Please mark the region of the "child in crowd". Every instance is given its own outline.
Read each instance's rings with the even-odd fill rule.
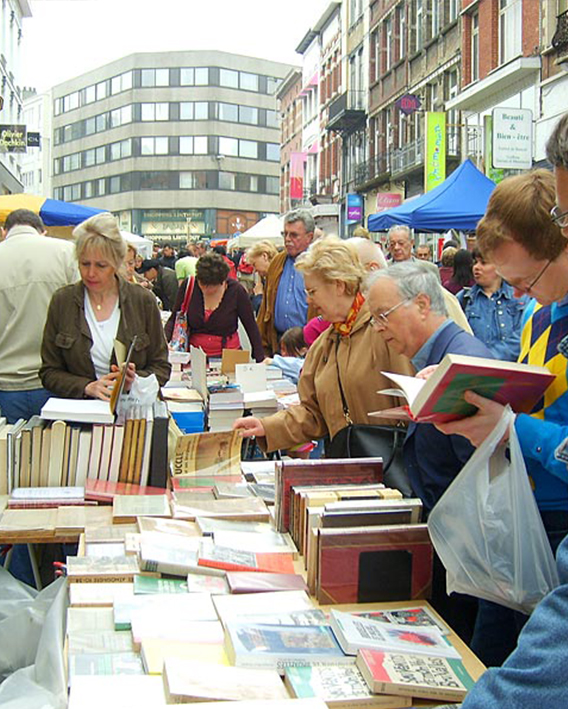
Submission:
[[[303,328],[299,326],[290,328],[283,333],[280,342],[280,348],[281,354],[277,354],[272,358],[266,358],[265,363],[274,365],[282,370],[284,376],[297,385],[304,362],[304,358],[308,348],[304,338]]]

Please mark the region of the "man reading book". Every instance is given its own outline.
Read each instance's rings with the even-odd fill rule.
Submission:
[[[491,358],[491,353],[485,345],[462,329],[448,317],[441,284],[434,274],[420,262],[406,261],[372,273],[368,282],[368,301],[374,327],[393,350],[410,358],[417,371],[441,361],[447,353],[462,354]],[[473,446],[462,436],[447,436],[430,424],[410,423],[404,446],[404,460],[414,492],[422,501],[427,515],[474,451]],[[476,613],[476,603],[465,596],[447,596],[445,592],[445,572],[437,557],[434,568],[432,601],[436,608],[466,641],[470,640]]]
[[[479,227],[478,238],[481,251],[496,264],[498,272],[515,287],[516,294],[528,293],[538,301],[528,306],[521,341],[521,360],[536,363],[540,360],[553,371],[559,368],[553,396],[547,396],[536,415],[517,415],[515,426],[543,520],[553,547],[564,534],[556,554],[560,585],[539,604],[525,625],[516,648],[501,668],[489,670],[480,680],[463,703],[464,709],[496,709],[507,705],[525,709],[541,705],[551,709],[565,708],[568,684],[562,670],[568,660],[566,636],[568,629],[568,542],[567,536],[568,476],[565,462],[555,459],[555,453],[568,435],[568,391],[566,385],[567,363],[564,343],[568,335],[568,113],[560,119],[547,144],[547,158],[554,166],[556,185],[556,200],[551,175],[539,170],[510,178],[500,183],[490,198],[486,214]],[[503,406],[468,392],[465,397],[480,410],[473,418],[440,426],[446,433],[466,435],[476,446],[481,443],[501,416]]]

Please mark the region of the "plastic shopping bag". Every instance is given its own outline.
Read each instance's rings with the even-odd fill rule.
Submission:
[[[475,452],[435,506],[429,517],[428,526],[432,542],[447,572],[447,593],[458,592],[489,600],[529,614],[540,600],[559,583],[555,562],[530,485],[515,429],[513,412],[507,407],[497,427]],[[508,428],[509,432],[509,444],[498,445]]]

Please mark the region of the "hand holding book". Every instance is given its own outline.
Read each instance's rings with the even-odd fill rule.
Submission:
[[[467,438],[477,448],[495,428],[501,418],[505,407],[497,402],[485,398],[471,391],[466,391],[464,395],[465,400],[478,408],[478,412],[474,415],[470,417],[442,424],[435,424],[436,428],[448,435],[458,434]],[[508,432],[504,435],[508,438]],[[500,443],[507,439],[505,437]]]

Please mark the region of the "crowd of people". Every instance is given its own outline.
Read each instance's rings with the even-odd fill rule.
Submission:
[[[493,709],[499,707],[563,707],[567,690],[561,667],[568,653],[564,637],[568,622],[568,471],[559,452],[568,438],[568,114],[559,121],[547,144],[547,156],[555,171],[533,170],[503,180],[492,193],[473,250],[448,242],[436,264],[429,244],[415,244],[411,229],[401,225],[390,228],[386,254],[364,229],[349,240],[319,233],[309,210],[292,210],[283,219],[284,248],[279,252],[269,241],[256,243],[245,253],[228,255],[224,247],[198,241],[176,254],[172,245],[155,246],[151,259],[141,259],[133,245],[126,244],[111,213],[96,214],[74,229],[74,242],[48,238],[40,218],[29,210],[17,209],[6,218],[0,250],[0,409],[9,423],[38,414],[49,395],[108,400],[119,373],[115,342],[134,347],[126,379],[127,391],[139,379],[153,375],[161,386],[169,379],[168,344],[180,313],[186,317],[189,345],[199,346],[210,356],[220,356],[223,349],[242,347],[240,329],[248,337],[254,361],[276,363],[298,386],[300,404],[262,419],[250,416],[238,419],[233,426],[245,437],[254,436],[265,451],[285,450],[309,441],[324,440],[328,451],[334,450],[344,428],[353,424],[373,424],[368,412],[394,405],[392,399],[376,393],[390,384],[381,371],[416,374],[438,364],[448,352],[544,365],[557,377],[532,414],[517,414],[515,425],[541,517],[557,561],[561,583],[534,611],[531,618],[492,602],[445,593],[443,565],[435,559],[432,603],[490,667],[465,700],[463,709]],[[501,416],[503,406],[468,391],[465,398],[479,410],[473,417],[442,425],[410,423],[405,433],[403,455],[410,488],[421,499],[426,517]],[[164,328],[159,308],[172,313]]]

